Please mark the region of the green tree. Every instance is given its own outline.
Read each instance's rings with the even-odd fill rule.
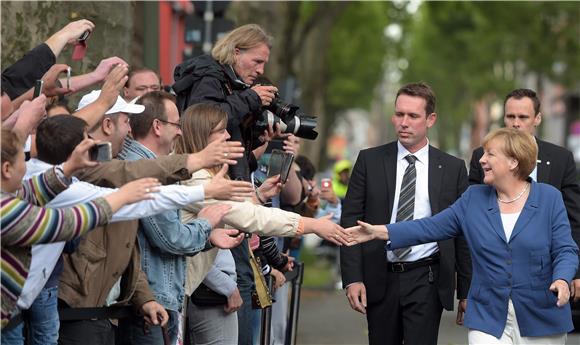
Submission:
[[[3,70],[19,59],[31,49],[43,42],[71,21],[87,18],[97,25],[89,40],[87,52],[85,58],[81,61],[72,61],[72,47],[66,47],[57,59],[57,63],[65,63],[71,66],[73,75],[83,74],[94,69],[102,59],[113,56],[124,58],[128,63],[132,63],[131,55],[133,44],[133,24],[134,2],[76,2],[42,1],[1,1],[1,69]],[[71,98],[77,99],[81,95],[76,95]]]
[[[532,74],[538,76],[536,89],[541,90],[543,78],[547,77],[551,80],[571,86],[578,82],[576,77],[580,71],[580,23],[579,19],[580,7],[577,3],[563,2],[425,2],[405,29],[403,57],[409,60],[409,66],[403,73],[403,82],[423,80],[432,85],[438,96],[439,130],[439,144],[444,149],[457,148],[460,126],[471,118],[474,108],[483,101],[500,99],[510,90],[518,86],[523,77]]]

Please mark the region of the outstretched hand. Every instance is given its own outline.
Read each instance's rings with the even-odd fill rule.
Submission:
[[[103,102],[109,108],[113,106],[117,100],[121,90],[126,83],[128,79],[128,66],[125,64],[118,64],[110,70],[105,78],[105,80],[101,88],[101,92],[99,95],[98,99]]]
[[[198,214],[198,218],[202,218],[207,220],[211,224],[212,228],[214,228],[221,223],[222,219],[231,209],[231,205],[226,204],[222,203],[220,204],[215,204],[204,207]]]
[[[95,28],[95,24],[87,19],[83,19],[71,22],[61,29],[56,34],[61,36],[68,44],[72,44],[76,43],[78,38],[86,31],[92,32]]]
[[[385,225],[372,225],[361,221],[357,221],[358,225],[345,229],[345,231],[350,237],[350,242],[347,244],[350,246],[370,241],[376,239],[388,240],[388,235]]]
[[[14,132],[20,133],[21,137],[26,138],[38,125],[46,115],[46,97],[42,94],[31,101],[24,101],[20,107],[1,125],[5,128],[12,128]]]
[[[236,159],[244,157],[243,156],[244,149],[240,141],[227,141],[225,136],[210,143],[201,151],[195,155],[199,155],[201,168],[211,168],[215,166],[225,164],[234,165],[237,163]]]
[[[125,197],[126,204],[129,204],[141,201],[143,200],[154,199],[154,193],[160,192],[160,182],[155,178],[141,178],[127,183],[121,187],[117,192],[122,193],[126,196]]]
[[[244,239],[244,233],[241,232],[235,229],[216,228],[211,231],[209,239],[212,245],[221,249],[229,249],[234,248],[241,244]]]
[[[99,82],[104,80],[117,65],[121,65],[128,66],[128,63],[119,57],[114,56],[101,60],[98,65],[93,72],[91,72],[92,76]]]
[[[236,201],[243,201],[253,196],[254,189],[251,183],[246,181],[238,181],[230,180],[225,177],[228,169],[228,165],[224,164],[221,170],[212,178],[210,182],[204,185],[205,197],[208,199],[231,200]]]
[[[320,237],[324,239],[333,243],[338,246],[349,244],[352,240],[349,235],[340,225],[336,224],[330,220],[334,214],[329,214],[325,216],[315,220],[316,224],[314,226],[314,233]]]
[[[152,199],[154,198],[153,193],[158,193],[160,184],[156,178],[141,178],[127,183],[117,190],[117,191],[107,195],[105,199],[109,204],[113,213],[114,213],[122,207],[126,205],[144,200]]]

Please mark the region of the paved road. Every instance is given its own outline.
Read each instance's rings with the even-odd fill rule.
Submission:
[[[343,291],[325,291],[303,290],[301,302],[299,325],[297,340],[297,344],[308,345],[331,344],[348,344],[352,345],[367,344],[366,321],[362,315],[351,310]],[[439,335],[439,345],[455,345],[467,343],[467,329],[455,325],[455,314],[451,312],[444,312]],[[580,333],[569,334],[566,344],[580,344]]]

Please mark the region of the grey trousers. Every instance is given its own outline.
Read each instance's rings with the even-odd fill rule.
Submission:
[[[190,302],[188,305],[188,317],[190,337],[195,345],[216,345],[220,344],[227,345],[234,345],[238,344],[238,325],[237,312],[227,314],[224,310],[223,306],[207,307],[200,307]]]
[[[286,332],[288,321],[288,308],[289,300],[288,296],[290,284],[286,283],[275,292],[273,297],[276,301],[272,306],[271,340],[271,344],[274,345],[285,344]]]

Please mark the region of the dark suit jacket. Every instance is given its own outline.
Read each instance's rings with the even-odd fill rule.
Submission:
[[[345,227],[356,225],[357,219],[373,224],[389,224],[391,216],[396,188],[396,173],[397,143],[393,142],[385,145],[361,151],[353,169],[342,211],[341,225]],[[378,302],[383,299],[387,277],[387,264],[385,248],[385,241],[376,240],[350,247],[341,247],[341,267],[343,287],[355,282],[364,282],[366,289],[368,303]],[[467,175],[464,161],[429,146],[429,196],[432,214],[436,214],[451,205],[467,188]],[[441,256],[440,261],[440,274],[438,282],[440,301],[445,309],[452,310],[455,281],[455,273],[457,264],[458,298],[463,299],[467,297],[469,277],[471,264],[468,247],[463,237],[438,242]]]
[[[537,182],[547,183],[561,191],[570,224],[573,238],[580,247],[580,188],[574,160],[572,153],[566,149],[562,147],[537,139],[538,149]],[[469,179],[469,184],[482,184],[484,175],[479,161],[483,154],[483,148],[480,147],[473,152],[470,164]],[[580,279],[580,269],[576,275],[575,279]]]

